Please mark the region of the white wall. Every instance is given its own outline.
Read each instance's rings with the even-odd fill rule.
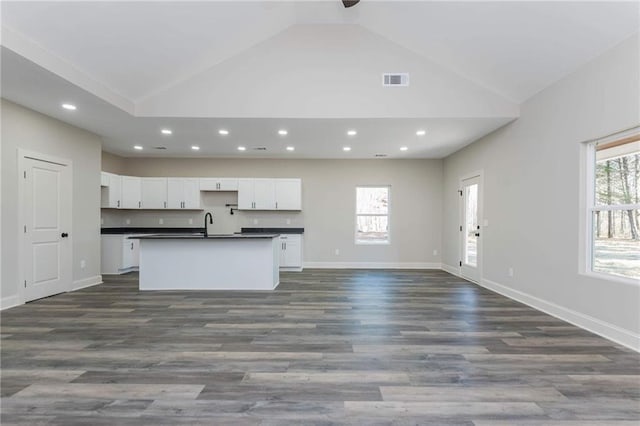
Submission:
[[[2,245],[1,270],[2,276],[0,302],[2,308],[15,303],[19,284],[18,256],[16,248],[18,244],[18,230],[21,224],[18,215],[18,171],[17,166],[18,148],[69,159],[73,161],[73,204],[72,208],[73,222],[72,232],[73,240],[73,279],[75,287],[100,282],[99,197],[99,176],[101,157],[101,141],[98,136],[9,102],[2,99],[1,133],[2,137],[2,173]],[[80,269],[80,259],[86,260],[86,268]]]
[[[125,159],[126,173],[137,176],[152,176],[279,177],[302,178],[302,212],[238,212],[231,217],[223,204],[237,201],[237,194],[206,194],[203,198],[206,210],[213,210],[214,220],[213,232],[225,232],[237,230],[241,227],[304,227],[305,262],[310,265],[367,266],[374,263],[378,266],[439,266],[441,246],[441,216],[442,160],[242,160],[220,159]],[[391,185],[391,244],[382,246],[355,245],[355,186],[372,184]],[[123,219],[131,219],[131,226],[158,226],[158,218],[163,217],[165,226],[189,227],[188,219],[192,217],[195,226],[202,226],[202,212],[144,212],[103,210],[102,215],[106,226],[125,226]],[[335,255],[335,249],[339,249],[340,255]],[[433,250],[439,253],[433,256]],[[258,220],[257,226],[252,222]]]
[[[640,347],[640,286],[589,277],[579,272],[579,259],[583,254],[579,247],[581,209],[579,205],[581,168],[580,152],[581,142],[637,125],[640,121],[639,94],[639,38],[633,37],[522,104],[519,119],[445,159],[444,164],[444,223],[443,230],[444,252],[443,263],[455,271],[459,260],[458,203],[458,183],[461,176],[480,169],[484,170],[484,217],[489,220],[489,227],[483,229],[484,267],[483,284],[534,305],[631,346]],[[508,276],[508,267],[514,267],[514,277]]]

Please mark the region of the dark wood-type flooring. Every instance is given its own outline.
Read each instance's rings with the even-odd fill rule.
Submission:
[[[640,421],[640,355],[597,336],[441,271],[307,270],[301,273],[283,273],[281,285],[274,292],[138,292],[136,274],[106,278],[102,285],[33,302],[1,312],[1,361],[2,425],[262,425],[339,424],[362,425],[456,424],[467,425],[638,425]]]

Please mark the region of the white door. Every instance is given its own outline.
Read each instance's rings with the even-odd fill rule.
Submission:
[[[200,194],[200,183],[198,178],[184,178],[184,195],[183,199],[184,201],[183,208],[192,209],[201,209]]]
[[[461,240],[461,275],[465,278],[476,282],[480,282],[481,250],[480,238],[481,236],[480,221],[481,213],[481,199],[480,176],[475,176],[470,178],[462,180],[461,189],[461,224],[460,228]]]
[[[248,210],[254,208],[254,179],[242,179],[238,179],[238,208],[241,210]]]
[[[275,181],[272,179],[254,179],[254,208],[262,210],[275,210]]]
[[[167,178],[141,178],[141,191],[142,209],[163,209],[167,207]]]
[[[72,184],[70,163],[42,161],[30,156],[22,156],[21,161],[21,179],[23,183],[21,187],[21,213],[23,237],[22,244],[22,267],[25,302],[49,296],[70,290],[72,278],[71,207]]]
[[[275,179],[275,186],[276,209],[281,210],[301,210],[301,179]]]
[[[137,209],[141,208],[141,178],[137,177],[126,176],[122,176],[122,199],[121,208],[128,209]]]

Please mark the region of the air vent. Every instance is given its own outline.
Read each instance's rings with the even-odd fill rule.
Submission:
[[[385,73],[381,75],[383,76],[382,81],[383,86],[409,86],[409,73]]]
[[[157,147],[153,147],[153,149],[160,150],[165,150],[168,148],[161,146],[155,146]]]
[[[377,158],[380,158],[387,157],[387,154],[375,154],[376,159]]]
[[[268,149],[265,147],[254,147],[253,150],[260,151],[265,151]]]

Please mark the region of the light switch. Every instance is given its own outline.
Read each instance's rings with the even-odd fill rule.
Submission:
[[[131,220],[130,219],[126,219],[125,223],[127,224],[125,225],[130,225],[131,224]]]
[[[162,225],[164,223],[163,218],[159,218],[159,224]]]
[[[483,227],[487,227],[489,226],[489,222],[488,219],[484,219],[483,225],[485,226]]]

